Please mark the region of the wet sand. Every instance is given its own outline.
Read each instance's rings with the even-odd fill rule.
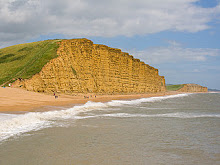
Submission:
[[[171,95],[181,93],[179,92],[167,92],[159,93],[137,94],[115,95],[111,95],[89,94],[77,94],[74,96],[59,94],[55,94],[59,97],[55,99],[54,95],[39,93],[33,92],[18,88],[14,88],[6,87],[7,88],[0,87],[0,112],[13,112],[11,113],[18,111],[35,111],[46,106],[65,106],[77,104],[83,104],[87,102],[87,101],[100,102],[105,102],[113,100],[119,100],[134,99],[159,96],[167,95]],[[90,98],[86,98],[83,96],[86,96]]]

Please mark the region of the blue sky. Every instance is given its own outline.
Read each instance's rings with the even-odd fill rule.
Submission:
[[[95,43],[108,45],[108,46],[121,49],[149,64],[159,69],[159,74],[165,76],[167,84],[190,83],[197,83],[212,88],[220,89],[220,0],[138,0],[134,1],[130,0],[113,0],[108,2],[97,0],[92,1],[84,0],[75,0],[77,1],[65,0],[61,1],[57,0],[50,0],[46,1],[40,0],[4,0],[0,5],[0,20],[3,24],[0,25],[0,47],[4,47],[19,43],[58,38],[86,38],[90,39]]]

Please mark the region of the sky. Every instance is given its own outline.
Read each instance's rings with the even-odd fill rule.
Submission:
[[[0,48],[2,48],[16,44],[52,39],[88,38],[97,44],[103,44],[114,48],[118,48],[125,52],[127,52],[137,58],[154,67],[159,69],[159,74],[165,76],[166,84],[196,83],[214,89],[220,89],[220,0],[121,0],[113,0],[109,1],[99,0],[0,0]]]

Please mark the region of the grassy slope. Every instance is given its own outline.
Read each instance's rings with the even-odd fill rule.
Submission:
[[[57,51],[58,46],[57,42],[60,40],[45,40],[47,41],[42,41],[30,43],[16,45],[1,49],[0,50],[0,85],[7,84],[14,81],[19,78],[23,78],[23,79],[32,77],[34,74],[39,73],[44,65],[52,59],[57,57],[56,51]]]
[[[180,89],[185,85],[183,84],[180,84],[176,85],[167,85],[166,88],[167,91],[176,91]]]

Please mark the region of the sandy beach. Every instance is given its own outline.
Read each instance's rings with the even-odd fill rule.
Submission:
[[[6,87],[7,88],[0,87],[0,112],[6,112],[27,111],[37,111],[37,109],[47,106],[65,106],[79,104],[83,104],[87,102],[87,101],[100,102],[106,102],[112,100],[134,99],[142,98],[159,96],[176,94],[180,92],[168,92],[160,93],[138,94],[116,95],[109,95],[87,94],[77,94],[74,96],[59,94],[57,94],[59,98],[56,98],[52,95],[27,91],[23,89]],[[86,98],[83,96],[86,96],[90,98]]]

